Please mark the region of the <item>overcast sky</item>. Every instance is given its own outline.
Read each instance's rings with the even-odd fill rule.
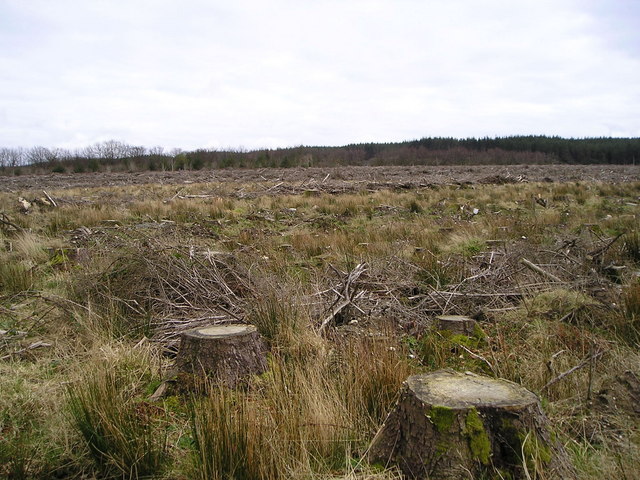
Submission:
[[[251,148],[411,140],[427,136],[471,137],[540,134],[574,137],[597,136],[640,136],[640,1],[636,0],[262,0],[0,0],[0,146],[79,147],[112,138],[136,145],[193,148]]]

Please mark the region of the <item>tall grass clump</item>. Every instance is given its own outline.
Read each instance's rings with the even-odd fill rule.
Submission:
[[[308,314],[303,307],[295,305],[295,295],[291,293],[287,295],[278,294],[274,287],[269,286],[260,298],[255,298],[248,316],[249,322],[255,326],[268,343],[273,351],[290,360],[299,359],[308,359],[316,356],[322,348],[322,341],[312,329],[311,323]]]
[[[624,313],[622,321],[622,325],[619,332],[620,336],[632,344],[640,341],[640,281],[636,281],[626,288],[623,292],[623,301]]]
[[[355,339],[344,346],[344,366],[337,371],[337,376],[340,380],[340,387],[346,406],[363,436],[372,435],[378,427],[385,419],[397,397],[400,387],[413,370],[407,359],[406,353],[390,335],[380,337],[364,337]]]
[[[388,341],[377,339],[355,339],[351,342],[336,344],[334,351],[321,350],[307,359],[276,350],[269,356],[269,370],[255,380],[249,391],[235,391],[212,387],[206,397],[195,399],[191,407],[191,428],[194,441],[192,477],[204,479],[253,479],[323,478],[358,464],[360,469],[369,468],[359,462],[371,438],[391,408],[402,382],[410,372],[409,366]]]
[[[260,443],[265,440],[262,436],[263,432],[253,415],[246,394],[229,390],[223,387],[213,387],[207,396],[195,400],[190,407],[190,422],[193,441],[193,477],[205,480],[221,480],[225,479],[248,480],[260,478],[275,478],[276,472],[265,457],[260,454]]]
[[[14,294],[30,290],[32,289],[34,284],[33,271],[27,264],[12,257],[6,256],[4,259],[0,259],[0,293],[5,294]]]
[[[22,380],[0,382],[2,394],[0,400],[0,478],[24,479],[31,478],[34,473],[35,464],[42,458],[42,446],[38,441],[38,414],[34,400],[28,393]]]
[[[23,232],[13,240],[13,248],[18,257],[23,260],[37,265],[46,262],[48,259],[48,255],[44,247],[44,241],[36,235],[28,232]]]
[[[204,399],[196,400],[192,407],[191,424],[194,441],[193,477],[205,479],[272,479],[309,478],[316,474],[327,473],[345,464],[352,427],[335,383],[321,373],[320,362],[304,366],[297,362],[288,364],[280,357],[271,360],[270,370],[257,381],[254,394],[213,387]]]
[[[90,453],[91,457],[103,475],[108,477],[131,478],[152,477],[161,473],[169,458],[166,432],[163,415],[159,408],[139,400],[127,374],[97,368],[93,371],[87,372],[79,381],[68,388],[68,404],[72,423],[81,435]]]
[[[632,232],[628,233],[624,236],[624,251],[627,257],[637,263],[640,263],[640,233],[636,228]]]

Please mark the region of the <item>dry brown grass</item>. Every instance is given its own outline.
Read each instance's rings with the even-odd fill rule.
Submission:
[[[631,477],[640,466],[636,419],[594,403],[601,385],[627,370],[638,371],[638,325],[640,298],[637,277],[638,184],[527,184],[492,186],[445,186],[398,191],[282,194],[270,189],[276,182],[248,184],[211,182],[203,184],[159,185],[51,191],[60,207],[35,206],[29,214],[21,213],[12,196],[1,194],[8,217],[28,232],[0,229],[0,330],[23,333],[0,336],[0,430],[9,433],[0,439],[0,474],[17,477],[89,476],[108,471],[140,478],[137,450],[115,445],[108,457],[95,452],[80,426],[78,412],[86,412],[87,425],[113,428],[138,447],[145,445],[146,431],[138,431],[113,412],[138,413],[172,361],[160,355],[173,350],[181,328],[212,321],[239,320],[254,323],[271,344],[269,370],[243,391],[231,392],[212,387],[204,398],[177,394],[146,410],[147,422],[166,443],[166,459],[147,462],[147,474],[172,478],[223,478],[231,472],[238,478],[398,478],[394,471],[376,472],[361,459],[369,441],[391,407],[401,382],[410,374],[446,366],[509,378],[539,394],[556,433],[569,449],[582,478]],[[465,341],[432,334],[431,319],[442,313],[478,314],[488,338]],[[335,303],[349,271],[366,262],[367,269],[354,287],[359,296],[322,335],[317,328]],[[562,279],[560,285],[522,266],[523,256]],[[69,416],[65,388],[72,388],[76,417]],[[52,346],[28,350],[29,345],[41,339]]]

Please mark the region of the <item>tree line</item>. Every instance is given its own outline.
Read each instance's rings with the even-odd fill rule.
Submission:
[[[272,167],[317,166],[327,167],[353,165],[453,165],[476,164],[547,164],[556,163],[597,164],[634,164],[640,160],[640,138],[588,138],[580,139],[540,136],[512,136],[491,138],[469,138],[427,137],[417,140],[393,143],[372,143],[354,144],[338,147],[311,147],[301,146],[288,148],[247,150],[219,150],[199,149],[191,151],[169,150],[159,146],[149,148],[112,140],[101,142],[75,150],[37,146],[29,148],[0,148],[0,171],[4,174],[68,172],[170,170],[212,168],[268,168]]]

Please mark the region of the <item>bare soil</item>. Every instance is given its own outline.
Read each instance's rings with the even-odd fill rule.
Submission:
[[[275,182],[274,190],[280,189],[280,193],[293,193],[298,190],[313,189],[330,192],[390,188],[412,188],[451,184],[497,184],[527,182],[555,182],[588,181],[615,183],[627,182],[640,180],[640,166],[624,165],[516,165],[492,166],[426,166],[342,167],[321,168],[317,167],[281,169],[233,169],[190,171],[91,173],[6,176],[0,178],[0,191],[13,192],[35,189],[62,189],[153,184],[180,184],[218,182],[263,183]]]

